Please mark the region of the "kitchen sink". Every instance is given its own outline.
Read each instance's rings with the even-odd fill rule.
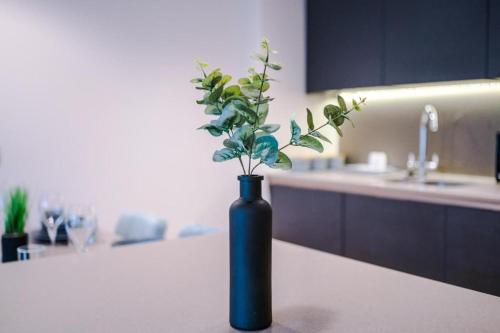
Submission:
[[[415,179],[411,178],[399,178],[395,179],[386,179],[386,181],[396,183],[420,184],[421,184],[439,187],[450,187],[463,186],[467,185],[467,183],[456,181],[449,180],[435,179],[428,179],[423,182],[419,182]]]

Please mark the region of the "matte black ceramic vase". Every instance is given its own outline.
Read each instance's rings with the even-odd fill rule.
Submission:
[[[2,235],[2,262],[17,261],[17,248],[24,245],[27,245],[28,241],[28,236],[27,232],[22,234],[6,234]]]
[[[263,176],[239,176],[240,186],[240,198],[233,203],[230,208],[230,323],[232,327],[241,330],[259,330],[269,327],[272,321],[271,270],[272,211],[270,204],[261,198],[261,185]]]

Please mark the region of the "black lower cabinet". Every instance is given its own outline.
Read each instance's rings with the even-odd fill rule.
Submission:
[[[446,257],[446,281],[453,284],[500,296],[500,213],[496,212],[475,209],[455,207],[448,207],[447,233],[446,238],[447,242]]]
[[[500,296],[500,212],[461,207],[439,205],[350,194],[279,186],[271,186],[273,210],[273,237],[278,239],[345,256],[362,261],[413,274]]]
[[[341,209],[342,195],[338,193],[325,191],[302,189],[283,186],[271,186],[271,195],[273,210],[273,237],[277,239],[286,241],[316,249],[333,253],[341,254],[342,247],[341,240],[342,220]]]
[[[390,268],[438,280],[442,280],[444,276],[444,245],[445,207],[437,205],[384,199],[354,195],[346,195],[345,217],[346,221],[345,248],[345,256]]]

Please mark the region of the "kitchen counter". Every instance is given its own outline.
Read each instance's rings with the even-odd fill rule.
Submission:
[[[2,332],[211,332],[235,332],[228,325],[228,254],[228,235],[224,233],[215,235],[109,249],[95,249],[83,255],[61,255],[30,262],[9,263],[0,266],[0,327]],[[500,298],[290,244],[273,240],[273,306],[274,324],[267,332],[295,333],[340,332],[497,332],[500,325]]]
[[[324,190],[363,195],[392,199],[441,204],[500,211],[500,188],[493,177],[476,176],[452,174],[430,173],[427,179],[434,180],[441,180],[460,183],[460,185],[444,186],[429,185],[407,182],[401,182],[393,181],[404,177],[404,173],[395,173],[384,175],[361,174],[336,171],[326,172],[270,172],[267,177],[271,185],[278,185],[310,189]]]

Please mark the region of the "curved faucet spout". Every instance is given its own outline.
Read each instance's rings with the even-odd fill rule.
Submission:
[[[424,111],[421,116],[421,126],[426,126],[428,125],[430,130],[433,132],[437,132],[438,130],[438,116],[436,108],[432,105],[429,104],[424,106]]]
[[[418,164],[417,177],[418,181],[424,182],[425,180],[427,170],[430,169],[435,170],[438,165],[438,158],[436,154],[435,158],[433,155],[433,163],[427,162],[428,128],[433,132],[438,132],[438,114],[436,109],[433,105],[427,104],[429,105],[425,105],[424,110],[421,115],[419,133],[419,149]]]

